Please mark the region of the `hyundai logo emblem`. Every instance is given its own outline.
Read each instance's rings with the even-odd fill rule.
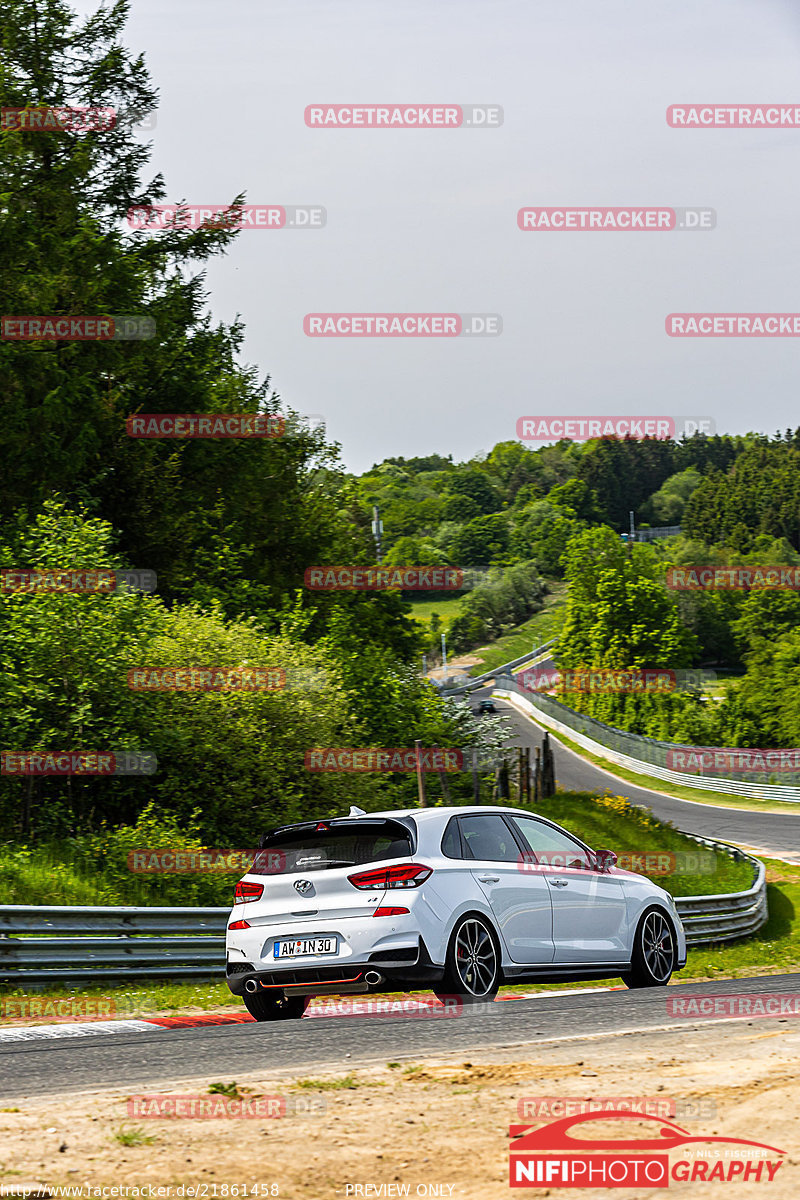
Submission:
[[[294,887],[300,894],[306,894],[311,891],[313,886],[310,880],[298,880],[294,882]]]

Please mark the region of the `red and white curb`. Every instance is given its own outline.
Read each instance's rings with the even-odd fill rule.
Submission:
[[[201,1014],[101,1021],[89,1019],[82,1021],[0,1028],[0,1044],[85,1037],[93,1035],[151,1033],[158,1029],[186,1029],[255,1023],[250,1013],[236,1013],[227,1014]],[[437,1017],[443,1007],[439,1002],[414,1000],[352,1001],[343,999],[320,1001],[310,1006],[303,1019],[346,1016],[400,1017],[407,1015]],[[555,991],[551,992],[510,994],[500,997],[496,1003],[555,999],[559,997],[618,990],[625,990],[614,987],[602,987]]]

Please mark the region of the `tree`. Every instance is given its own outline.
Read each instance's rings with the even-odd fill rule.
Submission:
[[[583,480],[574,478],[552,488],[546,498],[547,502],[568,515],[586,522],[594,522],[599,520],[599,515],[596,495]]]
[[[453,495],[466,496],[472,499],[478,507],[478,511],[485,514],[497,512],[502,506],[502,501],[496,489],[484,471],[474,468],[464,469],[452,473],[447,479],[447,489]]]
[[[398,539],[391,548],[383,560],[385,565],[392,566],[443,565],[442,555],[433,544],[421,538],[405,536]]]
[[[612,529],[604,527],[584,531],[570,540],[565,556],[565,575],[568,585],[566,612],[555,653],[560,669],[617,669],[665,668],[676,671],[692,664],[698,649],[696,638],[682,625],[676,599],[668,594],[660,580],[658,560],[652,548],[638,543],[626,548]],[[668,737],[671,721],[688,707],[696,709],[700,699],[682,694],[672,695],[578,690],[566,692],[563,698],[572,707],[606,723],[649,736]]]
[[[448,497],[442,512],[443,519],[447,521],[464,522],[470,521],[481,514],[481,509],[479,505],[470,495],[458,495]]]
[[[48,496],[69,495],[102,512],[119,532],[120,547],[132,563],[156,570],[166,598],[215,597],[231,612],[253,604],[262,610],[278,603],[282,590],[298,582],[306,565],[354,556],[360,538],[341,518],[343,482],[335,450],[303,422],[292,418],[285,436],[217,441],[140,440],[126,435],[125,418],[141,412],[250,413],[281,410],[268,381],[237,362],[244,331],[240,324],[213,326],[207,313],[203,276],[192,269],[225,250],[237,233],[223,223],[153,233],[123,230],[129,209],[163,201],[166,189],[161,176],[140,182],[150,151],[135,140],[129,113],[153,109],[157,99],[141,57],[133,58],[121,39],[130,4],[122,0],[80,22],[61,0],[0,0],[3,45],[0,97],[2,107],[76,104],[110,106],[120,115],[115,127],[90,133],[4,130],[0,163],[0,252],[3,258],[4,314],[147,315],[155,321],[156,337],[140,341],[0,341],[0,399],[4,412],[0,441],[5,470],[0,486],[0,511],[7,516],[24,504],[35,510]],[[237,578],[242,574],[252,586],[243,592]]]
[[[335,655],[266,632],[256,621],[226,621],[218,607],[205,612],[194,605],[167,607],[159,597],[124,591],[111,594],[0,591],[0,746],[9,751],[141,751],[156,755],[159,770],[152,776],[91,777],[87,776],[5,777],[0,808],[0,826],[6,836],[16,831],[63,836],[71,829],[90,828],[104,818],[110,824],[129,823],[149,799],[184,823],[200,807],[206,837],[229,843],[233,831],[245,847],[263,825],[338,809],[354,793],[352,783],[339,775],[311,776],[304,768],[304,751],[316,745],[354,744],[356,704],[349,697]],[[28,523],[19,518],[0,543],[0,567],[64,568],[65,562],[96,569],[117,569],[127,566],[114,549],[114,532],[106,521],[69,510],[63,503],[47,502],[42,512]],[[285,685],[274,691],[197,692],[132,690],[127,677],[130,669],[236,668],[269,667],[285,672]],[[354,791],[370,790],[359,779]]]
[[[453,561],[464,566],[477,566],[489,564],[494,560],[505,556],[508,552],[510,544],[510,532],[508,519],[500,513],[474,518],[461,528],[452,539],[451,554]]]
[[[702,476],[696,468],[690,467],[682,471],[670,476],[663,484],[645,503],[639,513],[640,519],[647,520],[656,525],[680,525],[688,499],[702,481]]]

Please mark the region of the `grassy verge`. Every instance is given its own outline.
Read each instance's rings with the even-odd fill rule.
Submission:
[[[446,631],[452,619],[460,613],[464,595],[438,600],[431,600],[423,599],[410,601],[412,610],[411,615],[414,619],[428,623],[433,614],[437,614],[442,619],[442,631]]]
[[[589,762],[603,769],[622,781],[676,798],[706,804],[769,812],[798,812],[798,804],[791,802],[774,801],[695,789],[669,783],[656,777],[634,772],[585,750],[563,733],[551,731],[551,737]],[[504,694],[498,691],[497,698],[504,699]]]
[[[233,889],[242,871],[188,872],[184,874],[136,874],[127,870],[124,849],[103,859],[100,851],[92,852],[72,841],[29,846],[0,845],[0,894],[3,904],[181,906],[227,906],[232,904]],[[172,845],[180,844],[176,838]]]
[[[559,633],[563,619],[566,596],[566,587],[562,580],[548,580],[549,593],[544,599],[544,607],[527,621],[488,645],[479,647],[470,652],[481,658],[483,663],[472,668],[471,674],[479,674],[491,670],[528,652],[536,645],[549,640]]]

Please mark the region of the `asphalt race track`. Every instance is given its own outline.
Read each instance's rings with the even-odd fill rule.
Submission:
[[[713,838],[755,849],[765,854],[788,858],[800,856],[800,813],[762,812],[681,800],[631,784],[594,765],[559,743],[555,734],[551,733],[557,782],[565,790],[601,792],[608,789],[648,809],[659,819],[672,822],[679,829],[705,837]],[[540,747],[544,728],[521,714],[509,704],[495,697],[497,711],[511,720],[514,728],[513,745]],[[491,694],[491,688],[473,694],[480,699]]]
[[[800,973],[654,989],[540,994],[533,997],[499,1002],[478,1016],[424,1017],[333,1016],[274,1025],[253,1023],[194,1029],[154,1029],[153,1034],[90,1034],[76,1039],[0,1043],[0,1098],[17,1100],[109,1087],[164,1086],[201,1077],[240,1078],[247,1073],[285,1071],[298,1078],[321,1068],[348,1070],[370,1064],[438,1057],[452,1053],[520,1046],[520,1059],[527,1059],[543,1043],[639,1032],[710,1027],[715,1019],[692,1019],[668,1016],[666,1002],[681,997],[766,994],[800,995]],[[760,1018],[767,1028],[777,1028],[778,1018]]]

